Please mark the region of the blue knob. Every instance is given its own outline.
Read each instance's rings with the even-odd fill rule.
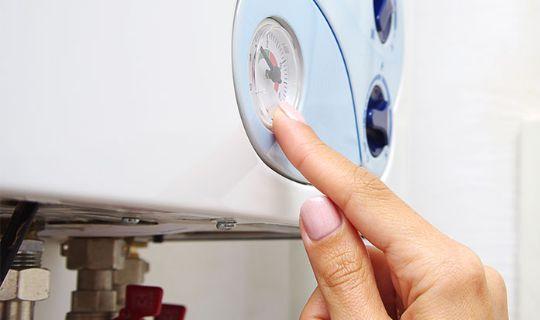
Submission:
[[[373,157],[378,157],[389,143],[390,121],[390,110],[388,101],[386,100],[380,87],[375,85],[371,94],[368,104],[366,114],[366,133],[368,146]]]
[[[373,5],[374,3],[374,10],[376,29],[382,42],[385,43],[390,33],[392,24],[392,19],[394,8],[393,0],[374,0]]]

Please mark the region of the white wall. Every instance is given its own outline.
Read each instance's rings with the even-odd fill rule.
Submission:
[[[42,266],[52,271],[51,274],[51,289],[49,299],[36,303],[35,316],[35,320],[56,319],[65,319],[65,315],[70,309],[71,293],[76,287],[76,272],[72,271],[66,269],[65,258],[60,256],[60,244],[53,241],[46,241],[44,254],[42,258]]]
[[[540,16],[540,2],[536,0],[438,0],[409,0],[406,7],[407,43],[406,67],[400,107],[396,115],[396,130],[398,142],[393,169],[388,178],[389,185],[438,228],[474,249],[486,263],[495,267],[504,274],[510,294],[510,305],[514,315],[517,296],[516,243],[518,137],[521,120],[540,114]],[[202,242],[153,245],[142,254],[153,262],[147,283],[161,285],[166,289],[165,300],[185,304],[189,307],[188,319],[295,319],[313,283],[301,247],[287,242]],[[74,286],[74,274],[61,271],[59,259],[47,258],[47,264],[55,266],[53,296],[47,303],[39,307],[37,319],[61,319],[69,306],[69,292]]]
[[[303,285],[299,288],[295,288],[300,277],[307,275],[311,278],[300,242],[282,241],[269,241],[241,242],[234,241],[230,242],[174,243],[153,246],[143,255],[151,261],[155,261],[146,282],[156,284],[165,288],[165,300],[185,304],[189,311],[189,319],[234,319],[242,320],[259,319],[266,320],[298,318],[300,307],[310,290]],[[167,257],[171,257],[167,263],[158,263]],[[301,284],[307,283],[300,280]]]
[[[522,120],[540,114],[540,43],[540,3],[536,0],[474,0],[464,1],[448,0],[442,1],[416,0],[407,2],[407,47],[406,69],[400,107],[397,116],[397,134],[400,142],[389,184],[419,212],[442,230],[475,250],[486,264],[492,265],[502,272],[506,280],[510,296],[510,306],[515,316],[517,278],[516,269],[516,235],[518,164],[518,137]]]

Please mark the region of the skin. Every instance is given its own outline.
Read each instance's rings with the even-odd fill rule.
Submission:
[[[354,164],[324,144],[303,120],[300,114],[282,105],[274,114],[273,129],[277,140],[288,158],[307,180],[328,198],[342,217],[340,226],[321,239],[312,240],[307,233],[303,217],[300,222],[302,238],[318,285],[305,306],[300,318],[304,320],[393,319],[508,319],[505,282],[500,274],[492,268],[485,266],[473,251],[445,235],[430,224],[398,197],[382,182],[364,169]],[[359,234],[363,235],[373,246],[366,246]]]

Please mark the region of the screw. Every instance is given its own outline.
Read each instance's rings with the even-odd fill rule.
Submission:
[[[140,220],[139,218],[131,217],[122,217],[121,222],[122,224],[126,224],[133,225],[137,224],[141,221]]]
[[[221,219],[223,220],[219,220],[216,222],[216,226],[217,230],[222,231],[229,231],[233,229],[236,226],[237,222],[233,219]]]

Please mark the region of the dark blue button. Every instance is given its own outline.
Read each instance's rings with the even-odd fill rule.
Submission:
[[[390,109],[387,101],[384,96],[383,92],[379,86],[375,86],[372,92],[368,103],[366,115],[366,131],[368,146],[372,155],[377,158],[389,143],[390,119]]]
[[[373,5],[374,3],[374,10],[376,29],[382,42],[385,43],[390,33],[392,24],[392,19],[394,8],[393,0],[374,0]]]

